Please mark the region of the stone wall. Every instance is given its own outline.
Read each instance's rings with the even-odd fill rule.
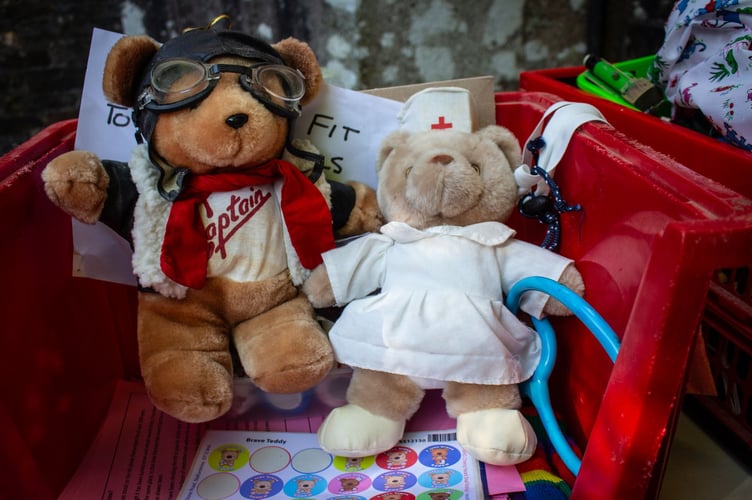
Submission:
[[[92,27],[98,27],[130,34],[147,33],[161,42],[179,33],[184,27],[206,25],[216,14],[231,14],[235,27],[273,42],[290,35],[308,41],[320,59],[327,82],[352,89],[368,88],[481,75],[494,75],[497,90],[516,89],[520,70],[579,65],[585,52],[594,52],[616,61],[653,53],[661,45],[664,23],[671,6],[671,1],[523,0],[281,0],[275,2],[256,0],[129,0],[107,1],[85,0],[0,0],[0,118],[0,155],[51,123],[77,115]]]

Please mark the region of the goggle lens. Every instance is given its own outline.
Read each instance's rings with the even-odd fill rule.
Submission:
[[[209,86],[209,77],[206,66],[190,59],[171,59],[158,64],[152,72],[151,83],[154,93],[153,97],[156,102],[162,104],[169,104],[185,100],[204,91]]]
[[[294,103],[300,100],[303,96],[305,92],[305,86],[303,77],[299,72],[291,68],[280,65],[270,65],[266,66],[258,67],[255,72],[255,84],[262,89],[269,96],[277,100],[282,104]],[[244,78],[248,78],[247,74]]]

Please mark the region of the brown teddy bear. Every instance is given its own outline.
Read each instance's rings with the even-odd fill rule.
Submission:
[[[537,443],[533,429],[519,411],[522,399],[517,385],[531,376],[540,358],[539,337],[504,306],[503,296],[517,280],[529,275],[545,276],[562,282],[582,295],[585,286],[572,261],[543,248],[514,239],[514,231],[503,223],[517,204],[517,188],[512,171],[521,161],[519,143],[509,130],[492,124],[474,133],[462,130],[398,131],[385,138],[379,158],[377,197],[387,223],[378,232],[355,240],[323,255],[324,263],[313,272],[302,288],[315,306],[347,305],[329,333],[337,360],[354,368],[347,394],[348,405],[332,410],[317,433],[322,449],[343,456],[367,456],[388,450],[400,440],[406,423],[419,406],[426,388],[442,388],[449,415],[457,418],[458,443],[478,460],[493,464],[515,464],[529,459]],[[525,295],[521,308],[532,315],[569,313],[563,305],[537,292]]]
[[[139,280],[138,339],[141,371],[148,393],[156,407],[185,422],[204,422],[223,415],[233,402],[233,364],[236,374],[244,371],[261,390],[277,393],[295,393],[314,386],[334,365],[331,347],[307,299],[297,289],[305,277],[321,260],[319,253],[334,246],[334,233],[349,234],[376,229],[381,223],[374,192],[361,184],[346,185],[327,182],[320,173],[323,162],[310,145],[294,143],[289,138],[301,106],[316,95],[323,81],[315,55],[308,45],[291,37],[272,45],[231,29],[223,17],[208,27],[190,30],[162,45],[146,36],[125,36],[112,47],[104,69],[103,92],[113,103],[134,108],[134,121],[142,138],[128,165],[101,159],[86,151],[73,151],[50,162],[43,173],[44,187],[50,199],[73,217],[87,223],[104,222],[133,243],[133,269]]]

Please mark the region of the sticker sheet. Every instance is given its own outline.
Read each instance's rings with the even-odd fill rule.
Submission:
[[[480,499],[484,497],[479,463],[463,451],[456,441],[456,434],[451,431],[431,431],[407,433],[397,446],[379,455],[360,458],[333,456],[319,448],[315,434],[303,433],[208,430],[201,443],[193,464],[178,498],[184,500],[253,499],[392,500],[439,500]]]

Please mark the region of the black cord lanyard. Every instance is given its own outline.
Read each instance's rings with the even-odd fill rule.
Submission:
[[[539,166],[540,151],[545,146],[545,142],[541,136],[528,142],[527,149],[532,153],[533,163],[530,173],[541,177],[551,189],[549,195],[539,195],[532,191],[521,198],[518,204],[519,213],[528,218],[536,219],[540,222],[548,225],[546,236],[540,246],[549,250],[556,250],[559,246],[561,235],[561,226],[560,215],[565,212],[578,211],[582,209],[580,204],[570,205],[564,200],[556,183],[546,170]]]

